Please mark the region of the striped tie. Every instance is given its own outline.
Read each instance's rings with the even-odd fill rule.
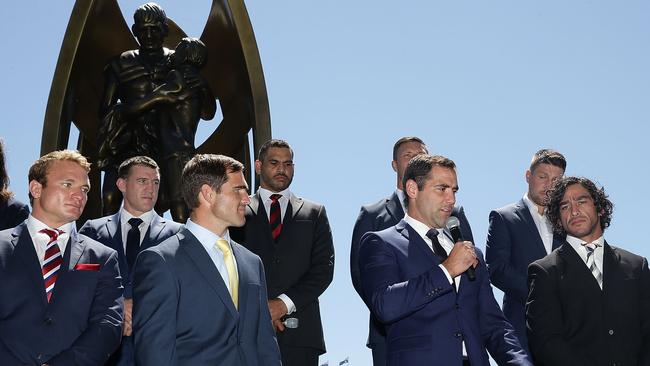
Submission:
[[[218,239],[216,243],[216,247],[223,253],[225,265],[228,273],[229,285],[231,297],[236,308],[238,308],[238,277],[231,249],[226,240],[222,239]]]
[[[587,251],[587,259],[586,264],[592,273],[599,285],[602,290],[603,283],[602,285],[603,280],[601,271],[598,268],[595,263],[595,249],[601,245],[593,242],[588,244],[584,244],[585,248]]]
[[[42,269],[42,273],[44,281],[46,294],[48,303],[51,302],[52,293],[58,276],[58,272],[63,262],[62,256],[57,242],[58,236],[64,232],[59,230],[42,229],[38,232],[48,235],[50,238],[45,251]]]
[[[279,194],[273,194],[269,197],[272,201],[270,208],[269,222],[273,239],[277,240],[281,232],[282,227],[281,216],[281,211],[279,201],[279,199],[283,196]]]

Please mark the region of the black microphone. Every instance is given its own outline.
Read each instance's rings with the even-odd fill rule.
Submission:
[[[462,233],[460,229],[460,223],[458,219],[454,216],[450,216],[447,221],[446,224],[447,229],[449,230],[452,236],[454,243],[464,240]],[[474,281],[476,279],[475,268],[472,266],[470,266],[465,273],[470,281]]]

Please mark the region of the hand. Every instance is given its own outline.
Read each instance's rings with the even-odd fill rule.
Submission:
[[[280,318],[288,313],[288,309],[283,301],[277,298],[268,301],[269,310],[270,312],[272,321],[280,320]],[[282,326],[282,331],[284,328],[284,326]]]
[[[131,336],[132,334],[132,316],[133,300],[131,299],[124,299],[124,313],[123,332],[123,336]]]
[[[475,267],[478,265],[478,261],[474,247],[472,243],[468,241],[461,242],[457,242],[454,246],[447,259],[442,264],[447,270],[451,277],[454,278],[466,271],[471,266]]]
[[[276,332],[283,332],[285,329],[285,327],[282,321],[278,319],[279,320],[274,320],[272,323],[274,328]]]

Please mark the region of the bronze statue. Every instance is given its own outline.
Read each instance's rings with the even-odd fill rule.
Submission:
[[[116,0],[86,0],[75,3],[61,49],[47,105],[41,147],[42,154],[67,147],[72,122],[79,131],[78,149],[94,163],[89,176],[94,187],[100,187],[100,166],[106,168],[104,189],[109,201],[102,210],[101,189],[92,189],[81,223],[86,218],[99,216],[118,209],[121,199],[111,183],[110,169],[125,156],[144,153],[158,159],[163,171],[162,184],[167,186],[166,176],[172,177],[183,161],[194,152],[227,154],[243,162],[247,167],[247,178],[251,183],[251,161],[248,133],[252,130],[253,151],[258,151],[262,143],[271,138],[269,109],[260,59],[249,18],[242,0],[213,0],[208,19],[200,38],[210,56],[198,74],[196,61],[187,57],[176,62],[167,48],[188,46],[178,43],[187,35],[154,4],[143,5],[142,19],[137,16],[131,32],[123,17]],[[194,136],[199,118],[208,119],[216,112],[216,97],[219,101],[223,119],[204,143],[194,149]],[[160,198],[159,202],[168,202],[157,209],[171,208],[174,218],[184,222],[183,214],[174,202]],[[165,125],[177,128],[168,133]],[[174,192],[173,184],[165,190]]]

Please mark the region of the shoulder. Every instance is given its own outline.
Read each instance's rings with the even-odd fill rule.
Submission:
[[[636,254],[616,246],[609,245],[613,253],[619,257],[620,257],[620,261],[622,265],[626,265],[634,268],[638,267],[647,266],[647,259],[642,256]]]
[[[497,213],[503,216],[507,216],[511,215],[522,207],[521,201],[517,201],[519,202],[512,203],[499,208],[493,210],[492,213]]]
[[[163,217],[158,216],[158,218],[165,227],[166,229],[175,233],[179,232],[184,226],[182,224],[169,219],[161,218]]]
[[[84,245],[87,250],[91,250],[98,258],[108,258],[112,256],[117,256],[117,252],[113,249],[90,237],[85,235],[82,233],[77,233],[77,241],[83,241]]]
[[[554,250],[546,256],[541,258],[534,261],[529,265],[529,269],[535,267],[548,271],[558,267],[562,265],[561,252],[567,250],[565,246],[569,244],[565,244]]]
[[[29,206],[21,201],[17,200],[12,197],[7,202],[7,208],[12,210],[16,212],[25,210],[29,211]]]
[[[364,210],[370,213],[375,213],[380,211],[383,210],[390,199],[388,198],[383,198],[373,203],[367,204],[362,206],[362,210]]]
[[[107,216],[94,219],[90,219],[86,221],[86,222],[82,227],[82,229],[87,227],[92,228],[97,228],[103,225],[111,219],[114,215],[109,215],[111,216]]]

